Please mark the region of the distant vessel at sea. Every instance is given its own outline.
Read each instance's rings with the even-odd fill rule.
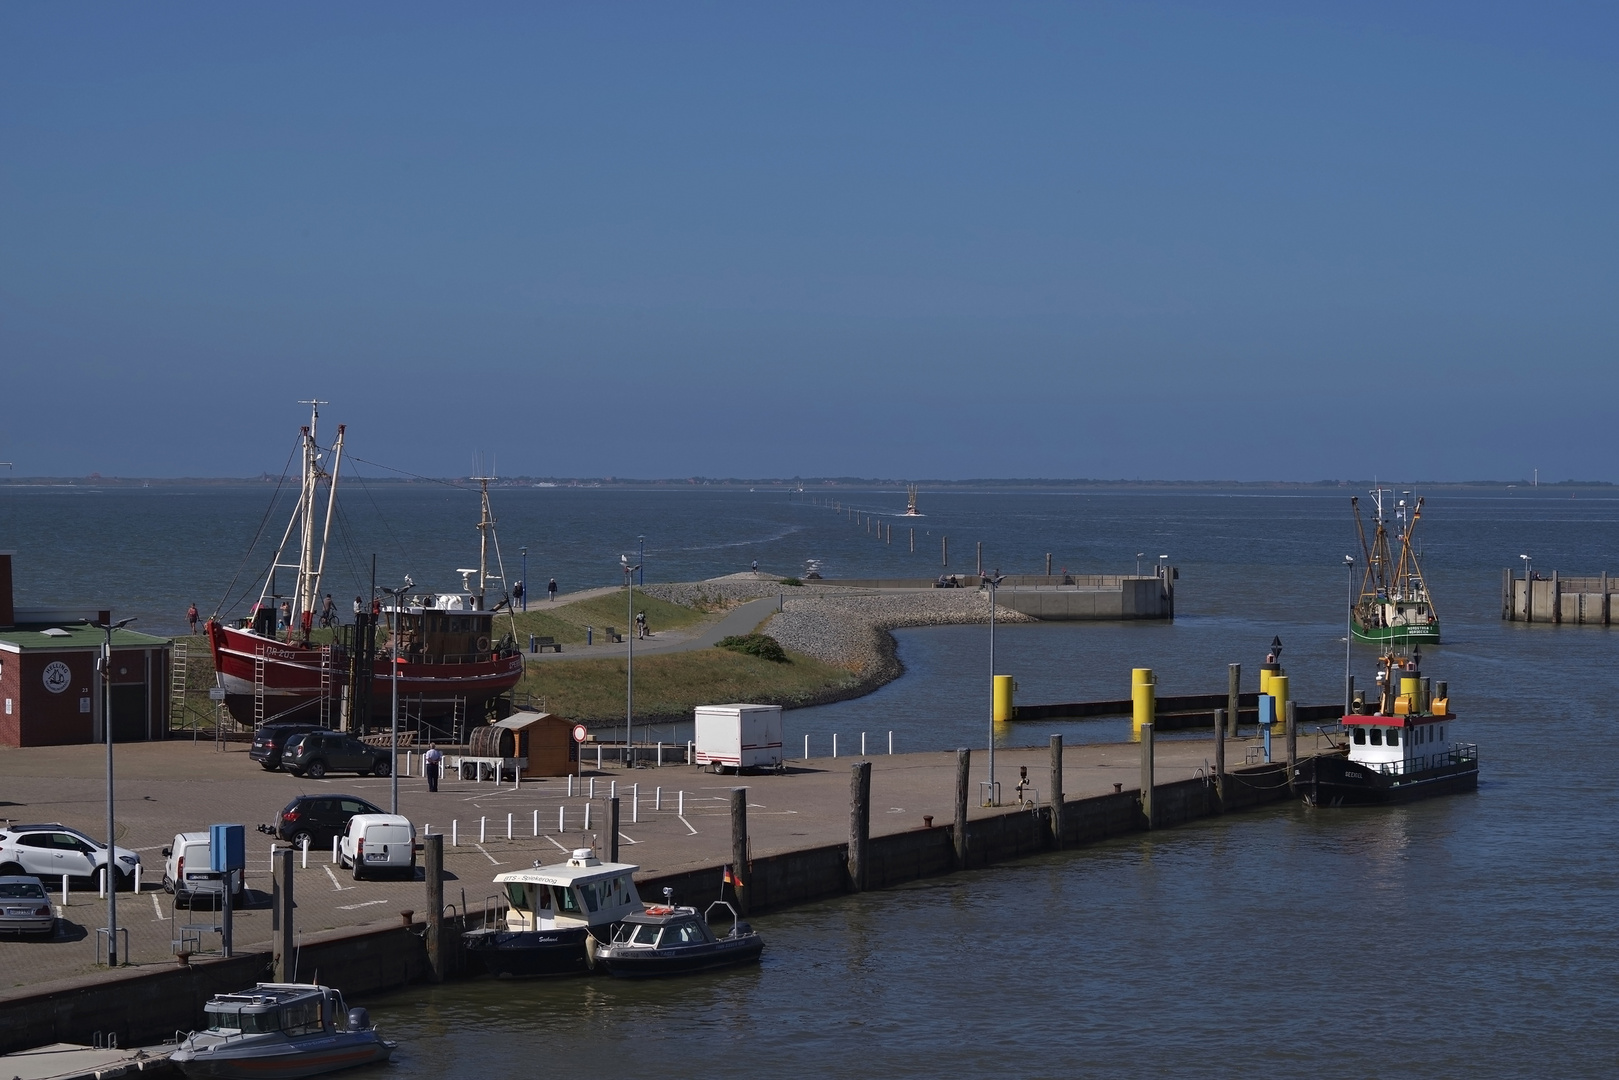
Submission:
[[[916,517],[923,516],[918,509],[917,503],[918,493],[918,485],[914,484],[907,484],[908,500],[908,504],[903,516],[910,517]]]
[[[1399,553],[1397,561],[1392,554],[1383,496],[1393,493],[1378,486],[1371,491],[1374,509],[1374,536],[1368,544],[1357,497],[1350,498],[1365,559],[1360,596],[1354,607],[1351,621],[1353,638],[1364,643],[1397,646],[1440,643],[1440,624],[1412,540],[1416,524],[1420,520],[1423,500],[1420,496],[1412,507],[1404,497],[1398,500],[1392,513],[1398,533]]]

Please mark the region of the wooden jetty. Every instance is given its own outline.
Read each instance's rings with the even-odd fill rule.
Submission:
[[[1605,571],[1596,576],[1563,577],[1554,569],[1548,579],[1537,572],[1528,577],[1515,574],[1511,568],[1503,568],[1501,582],[1502,620],[1536,623],[1594,625],[1611,626],[1614,604],[1614,594],[1617,580]]]

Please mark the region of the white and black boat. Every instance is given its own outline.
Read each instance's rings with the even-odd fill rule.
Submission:
[[[356,1066],[387,1061],[397,1044],[381,1038],[363,1008],[347,1009],[339,991],[315,984],[261,983],[240,993],[217,994],[204,1006],[208,1027],[187,1036],[169,1058],[185,1076],[235,1080],[239,1078],[268,1078],[278,1080],[316,1076]]]
[[[616,977],[639,978],[685,975],[759,961],[764,945],[761,937],[726,901],[715,901],[704,914],[689,906],[648,905],[643,912],[625,917],[614,932],[611,943],[596,948],[595,963]],[[708,921],[715,907],[724,907],[731,917],[731,928],[723,937],[715,934]],[[672,891],[665,889],[666,901]]]
[[[597,944],[610,941],[620,920],[644,910],[633,880],[636,865],[600,861],[589,848],[576,849],[565,863],[499,874],[493,881],[502,888],[506,907],[503,918],[492,914],[484,927],[466,932],[462,939],[466,952],[479,958],[488,973],[506,977],[538,977],[583,974],[593,969]],[[487,924],[500,917],[501,924]]]
[[[1381,658],[1378,679],[1380,693],[1375,711],[1346,714],[1342,721],[1344,741],[1336,751],[1301,760],[1295,767],[1296,788],[1308,803],[1319,806],[1371,805],[1404,802],[1427,797],[1477,790],[1479,771],[1478,747],[1452,738],[1455,716],[1450,710],[1446,683],[1440,682],[1435,694],[1419,669],[1420,651],[1415,649],[1408,660],[1389,655]]]

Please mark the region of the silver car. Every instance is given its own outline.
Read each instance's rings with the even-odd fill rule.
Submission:
[[[32,876],[0,876],[0,933],[34,934],[47,938],[54,937],[56,930],[56,916],[49,897],[40,879]]]
[[[64,876],[93,887],[108,861],[108,847],[80,831],[58,823],[0,826],[0,875],[32,875],[54,883]],[[131,889],[140,857],[136,852],[118,847],[114,853],[115,882],[119,889]]]

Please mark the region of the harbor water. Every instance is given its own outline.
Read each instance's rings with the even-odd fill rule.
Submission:
[[[1499,572],[1527,552],[1546,573],[1614,571],[1619,501],[1520,489],[1510,494],[1431,493],[1418,534],[1445,636],[1424,658],[1424,674],[1450,683],[1458,737],[1481,745],[1480,791],[1393,809],[1313,810],[1291,804],[930,882],[755,917],[769,944],[759,969],[642,985],[597,978],[547,983],[475,982],[420,989],[366,1004],[401,1048],[389,1076],[507,1075],[709,1077],[843,1074],[1069,1076],[1253,1075],[1258,1076],[1608,1076],[1619,1060],[1610,1014],[1619,1003],[1619,856],[1608,837],[1619,808],[1605,755],[1617,740],[1615,630],[1501,622]],[[1127,696],[1130,667],[1154,667],[1162,694],[1223,691],[1227,663],[1242,662],[1248,691],[1271,637],[1280,636],[1296,700],[1328,703],[1342,698],[1348,577],[1341,559],[1359,553],[1345,489],[1302,492],[922,493],[928,543],[911,554],[894,517],[895,544],[881,544],[845,517],[786,492],[523,489],[496,493],[508,573],[519,545],[529,546],[531,583],[557,576],[563,589],[614,584],[617,561],[645,533],[649,580],[695,578],[760,566],[784,574],[820,558],[827,576],[930,576],[939,572],[938,536],[951,535],[952,568],[970,573],[975,542],[1003,572],[1043,571],[1045,554],[1075,572],[1132,571],[1137,550],[1180,566],[1175,623],[1001,626],[996,656],[1027,702]],[[264,489],[0,489],[0,548],[15,549],[20,604],[100,601],[156,630],[176,630],[187,601],[212,610],[265,509]],[[987,627],[945,627],[899,633],[905,677],[863,699],[787,714],[788,739],[850,740],[894,730],[899,751],[983,745],[989,736]],[[345,523],[354,543],[339,565],[368,573],[371,546],[392,577],[468,565],[476,497],[457,489],[376,487]],[[1002,743],[1042,744],[1053,729],[1084,739],[1121,737],[1121,723],[1003,725]],[[894,514],[905,506],[902,491],[839,493],[845,504]],[[1373,652],[1354,645],[1350,658],[1361,687],[1371,685]]]

